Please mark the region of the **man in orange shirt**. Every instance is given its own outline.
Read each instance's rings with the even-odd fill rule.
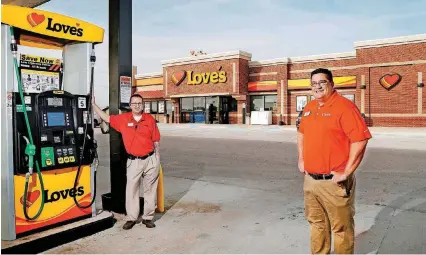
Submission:
[[[368,140],[372,137],[369,130],[356,105],[351,101],[340,95],[334,89],[333,77],[331,71],[321,68],[314,70],[311,74],[311,80],[312,92],[315,99],[309,102],[304,109],[298,133],[298,151],[299,155],[298,166],[300,172],[304,174],[304,194],[305,214],[310,225],[310,238],[311,250],[312,254],[323,253],[330,253],[331,247],[331,232],[333,232],[334,242],[334,252],[340,254],[354,253],[354,217],[355,211],[354,204],[355,178],[354,173],[363,158]]]
[[[96,105],[93,97],[92,102],[93,108],[98,115],[113,128],[122,134],[124,145],[128,155],[127,167],[126,202],[127,221],[122,228],[127,230],[132,228],[138,220],[140,211],[139,196],[141,179],[143,180],[144,194],[144,211],[142,217],[142,222],[146,227],[151,228],[156,227],[152,220],[155,214],[158,182],[160,161],[160,153],[159,148],[160,134],[155,119],[150,115],[143,112],[144,108],[144,104],[142,96],[135,94],[130,97],[131,112],[110,116]]]

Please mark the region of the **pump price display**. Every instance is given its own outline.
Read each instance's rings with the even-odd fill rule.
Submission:
[[[48,98],[48,106],[55,106],[53,107],[63,106],[63,102],[62,98],[58,98],[54,97],[55,98]]]

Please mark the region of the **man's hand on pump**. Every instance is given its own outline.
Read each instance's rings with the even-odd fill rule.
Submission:
[[[110,118],[109,114],[108,114],[100,109],[96,104],[95,102],[95,98],[92,94],[92,98],[91,101],[94,111],[100,116],[102,120],[108,123],[110,122]]]

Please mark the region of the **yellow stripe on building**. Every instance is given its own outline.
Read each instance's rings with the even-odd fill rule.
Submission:
[[[337,87],[355,87],[356,85],[356,76],[343,76],[339,77],[334,77],[333,80],[336,88]],[[288,80],[288,87],[289,89],[293,89],[310,88],[310,79],[296,79],[294,80]]]
[[[162,77],[160,78],[156,78],[142,79],[136,80],[136,85],[134,86],[141,86],[158,85],[163,85],[163,79]]]

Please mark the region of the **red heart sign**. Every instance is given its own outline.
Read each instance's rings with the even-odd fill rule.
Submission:
[[[178,71],[174,73],[173,73],[171,78],[173,83],[177,86],[179,86],[183,81],[186,77],[186,71]]]
[[[76,26],[79,27],[80,25],[80,23],[76,23]]]
[[[38,190],[36,190],[32,192],[28,192],[27,195],[26,207],[28,208],[38,199],[40,195],[40,191]],[[20,203],[22,204],[24,203],[23,199],[24,201],[23,195],[20,199]]]
[[[391,73],[393,74],[386,74],[380,78],[379,82],[385,89],[389,90],[395,86],[400,82],[401,78],[402,77],[398,74],[397,74]]]
[[[29,24],[33,27],[34,27],[40,24],[45,20],[45,16],[42,14],[40,15],[36,13],[32,13],[28,15],[27,16],[27,20]]]

